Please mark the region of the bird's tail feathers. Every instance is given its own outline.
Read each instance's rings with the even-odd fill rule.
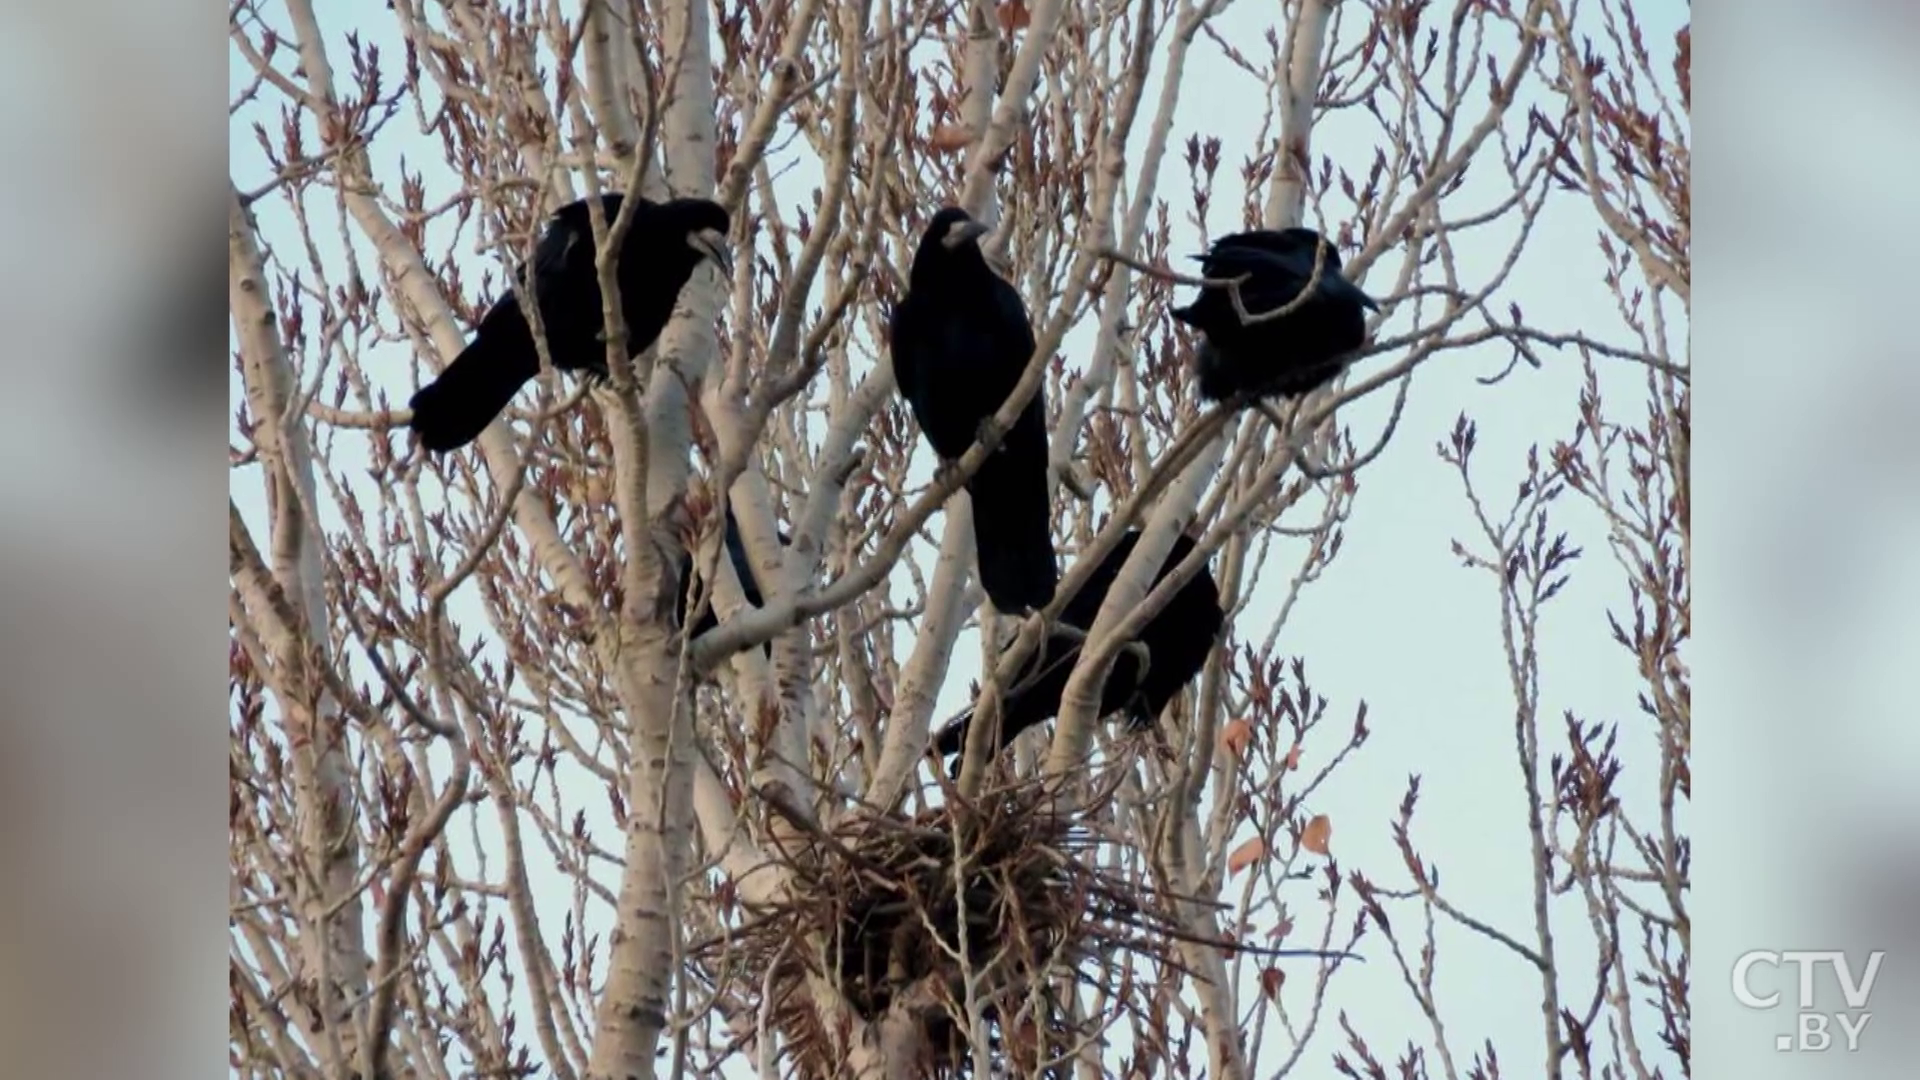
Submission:
[[[1149,729],[1156,725],[1158,718],[1144,698],[1137,693],[1129,703],[1126,711],[1129,729],[1135,731]]]
[[[1029,658],[1026,672],[1003,690],[1001,708],[1003,717],[1011,714],[1022,697],[1036,684],[1063,666],[1069,667],[1077,661],[1081,646],[1077,642],[1058,651],[1052,648],[1054,641],[1050,638],[1042,638],[1042,652]],[[942,757],[957,754],[964,750],[968,730],[975,713],[975,706],[970,706],[947,723],[935,737],[933,745]],[[1004,719],[999,750],[1009,744],[1024,728],[1008,733]]]
[[[413,412],[411,426],[426,449],[439,454],[471,443],[508,404],[524,384],[538,372],[537,361],[531,368],[525,363],[533,345],[522,321],[517,335],[510,326],[486,326],[436,380],[415,394],[409,404]]]
[[[943,757],[959,754],[964,750],[967,733],[975,711],[970,707],[953,719],[936,734],[933,741],[934,749]]]
[[[971,496],[979,573],[983,588],[998,611],[1011,614],[1044,607],[1052,599],[1059,576],[1051,534],[1051,506],[1048,496],[1044,445],[1037,455],[1005,444],[990,455],[966,485]]]

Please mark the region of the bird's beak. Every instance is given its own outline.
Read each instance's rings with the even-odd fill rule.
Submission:
[[[1357,286],[1340,274],[1335,273],[1330,276],[1330,283],[1337,293],[1344,294],[1346,298],[1369,310],[1378,311],[1379,307],[1376,301]]]
[[[1348,280],[1344,274],[1328,266],[1326,272],[1321,274],[1321,294],[1364,307],[1369,311],[1379,311],[1380,306],[1353,282]]]
[[[689,246],[714,263],[725,277],[732,277],[733,266],[726,238],[719,230],[707,228],[691,234],[686,238]]]
[[[942,239],[943,246],[950,250],[955,249],[964,243],[975,240],[988,234],[991,230],[984,224],[971,220],[962,220],[951,225]]]

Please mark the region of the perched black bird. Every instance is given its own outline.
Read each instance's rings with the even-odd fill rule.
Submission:
[[[724,542],[746,602],[756,608],[763,606],[763,598],[753,573],[749,558],[732,511],[728,509],[725,514]],[[687,614],[691,587],[695,571],[693,553],[683,554],[680,566],[677,611],[683,625]],[[690,637],[695,638],[717,627],[718,620],[710,600],[700,619],[693,628]],[[783,531],[777,535],[784,548],[792,539]],[[771,642],[762,644],[763,653],[771,655]]]
[[[1135,640],[1149,650],[1145,678],[1139,674],[1139,659],[1133,651],[1119,652],[1103,689],[1100,707],[1102,717],[1125,708],[1132,730],[1152,725],[1170,700],[1201,670],[1224,621],[1217,585],[1209,570],[1201,569],[1143,629]],[[1036,658],[1017,682],[1033,681],[1022,690],[1011,686],[1003,701],[998,752],[1023,731],[1058,715],[1063,692],[1080,653],[1080,643],[1057,632],[1049,636],[1044,655]],[[1107,594],[1141,536],[1138,530],[1127,532],[1061,613],[1061,623],[1085,633],[1092,625]],[[963,752],[971,708],[936,736],[935,744],[942,756]],[[1193,551],[1196,541],[1184,534],[1176,537],[1170,553],[1154,580],[1156,585]]]
[[[1365,310],[1378,310],[1377,303],[1342,275],[1339,253],[1311,229],[1292,228],[1281,231],[1263,230],[1233,234],[1217,240],[1206,255],[1194,256],[1208,278],[1229,279],[1251,275],[1239,288],[1243,308],[1253,317],[1285,307],[1313,280],[1316,243],[1326,250],[1320,278],[1310,298],[1295,311],[1265,322],[1244,324],[1226,287],[1204,287],[1193,304],[1170,311],[1174,318],[1201,331],[1195,362],[1200,394],[1206,400],[1221,401],[1247,390],[1263,396],[1296,397],[1333,380],[1365,340]]]
[[[732,265],[726,244],[729,216],[718,204],[702,199],[677,199],[661,204],[642,199],[623,242],[617,273],[630,357],[651,346],[669,320],[678,295],[702,259],[711,259],[726,273]],[[538,355],[529,323],[514,292],[508,291],[486,313],[472,342],[436,379],[413,396],[411,425],[428,451],[445,452],[471,443],[539,370]],[[601,293],[595,266],[595,246],[588,203],[582,199],[559,209],[536,247],[532,261],[533,288],[555,368],[607,375]],[[622,205],[621,194],[605,194],[601,202],[609,228]]]
[[[908,290],[893,310],[889,326],[890,354],[898,386],[937,455],[950,462],[961,457],[975,441],[982,423],[1006,403],[1037,346],[1028,316],[1018,292],[987,265],[977,241],[989,230],[958,208],[947,207],[937,212],[921,239],[912,265]],[[1048,451],[1043,388],[1035,393],[997,447],[968,482],[981,583],[996,610],[1018,614],[1049,603],[1058,580],[1047,488]]]

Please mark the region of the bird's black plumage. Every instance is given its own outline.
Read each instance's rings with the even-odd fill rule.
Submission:
[[[949,462],[961,457],[976,439],[981,424],[1006,402],[1037,347],[1027,312],[1018,292],[988,266],[977,243],[985,228],[951,206],[936,214],[921,239],[911,269],[908,290],[893,310],[889,328],[890,357],[898,386],[936,454]],[[968,482],[981,583],[996,609],[1013,614],[1049,603],[1059,577],[1051,535],[1051,507],[1047,490],[1047,436],[1043,388],[1035,393],[1000,443]]]
[[[1201,332],[1194,359],[1201,397],[1219,402],[1247,390],[1263,396],[1292,397],[1302,395],[1334,379],[1365,340],[1365,310],[1377,310],[1377,303],[1343,276],[1338,251],[1311,229],[1292,228],[1236,233],[1217,240],[1205,255],[1195,256],[1209,279],[1229,279],[1251,275],[1239,288],[1243,307],[1251,316],[1278,310],[1292,302],[1313,279],[1316,244],[1326,249],[1321,275],[1308,301],[1287,315],[1250,325],[1242,321],[1226,287],[1203,287],[1193,304],[1171,310],[1173,317]]]
[[[725,514],[724,542],[746,602],[756,608],[763,606],[763,599],[733,513],[729,508]],[[693,555],[689,551],[681,560],[676,610],[683,625],[687,616],[691,586],[695,570]],[[717,627],[719,622],[710,601],[689,636],[696,638]],[[783,531],[777,534],[783,547],[790,543],[790,537]],[[770,656],[771,646],[770,642],[762,644],[763,652]]]
[[[1102,692],[1100,713],[1104,716],[1125,708],[1132,728],[1151,726],[1168,703],[1202,668],[1224,621],[1217,584],[1204,567],[1143,627],[1136,640],[1149,650],[1145,677],[1140,676],[1138,658],[1132,651],[1119,652]],[[1049,637],[1044,655],[1036,658],[1018,682],[1032,681],[1024,688],[1013,687],[1003,698],[998,753],[1023,731],[1058,715],[1061,698],[1080,651],[1079,643],[1057,632]],[[1093,623],[1104,600],[1139,539],[1141,532],[1132,529],[1120,540],[1062,612],[1060,622],[1085,633]],[[963,751],[972,709],[941,731],[934,743],[943,756]],[[1193,551],[1196,542],[1184,533],[1177,538],[1154,581],[1156,585]]]
[[[531,327],[515,294],[508,290],[486,313],[473,340],[436,380],[412,396],[412,426],[425,448],[436,453],[457,449],[473,441],[540,367]],[[702,259],[712,259],[725,270],[729,260],[724,243],[730,218],[720,205],[704,199],[676,199],[662,204],[642,199],[622,244],[617,276],[630,357],[651,346],[668,321],[679,294]],[[559,208],[535,249],[531,265],[533,286],[554,367],[606,376],[606,349],[590,210],[585,199]],[[602,205],[609,228],[624,201],[618,193],[602,195]],[[526,268],[517,271],[524,285]]]

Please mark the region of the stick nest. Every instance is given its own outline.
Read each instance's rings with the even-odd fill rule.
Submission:
[[[993,1062],[1030,1076],[1039,1054],[1055,1059],[1106,1025],[1069,1017],[1058,993],[1069,979],[1097,988],[1124,965],[1109,962],[1125,951],[1178,967],[1168,948],[1178,932],[1138,884],[1118,879],[1092,865],[1093,836],[1053,810],[1039,782],[987,794],[956,813],[944,806],[907,820],[880,814],[850,817],[828,833],[808,828],[789,857],[795,882],[791,897],[775,907],[749,908],[744,927],[694,952],[696,967],[710,984],[753,985],[749,1016],[764,1015],[783,1038],[791,1075],[806,1080],[844,1072],[846,1039],[829,1037],[815,1003],[822,992],[836,992],[862,1021],[920,1025],[929,1056],[919,1074],[952,1077],[975,1072],[965,1019],[967,976],[972,976]],[[1126,988],[1107,986],[1112,1000],[1128,1007]],[[964,870],[956,869],[956,851],[968,852]]]

